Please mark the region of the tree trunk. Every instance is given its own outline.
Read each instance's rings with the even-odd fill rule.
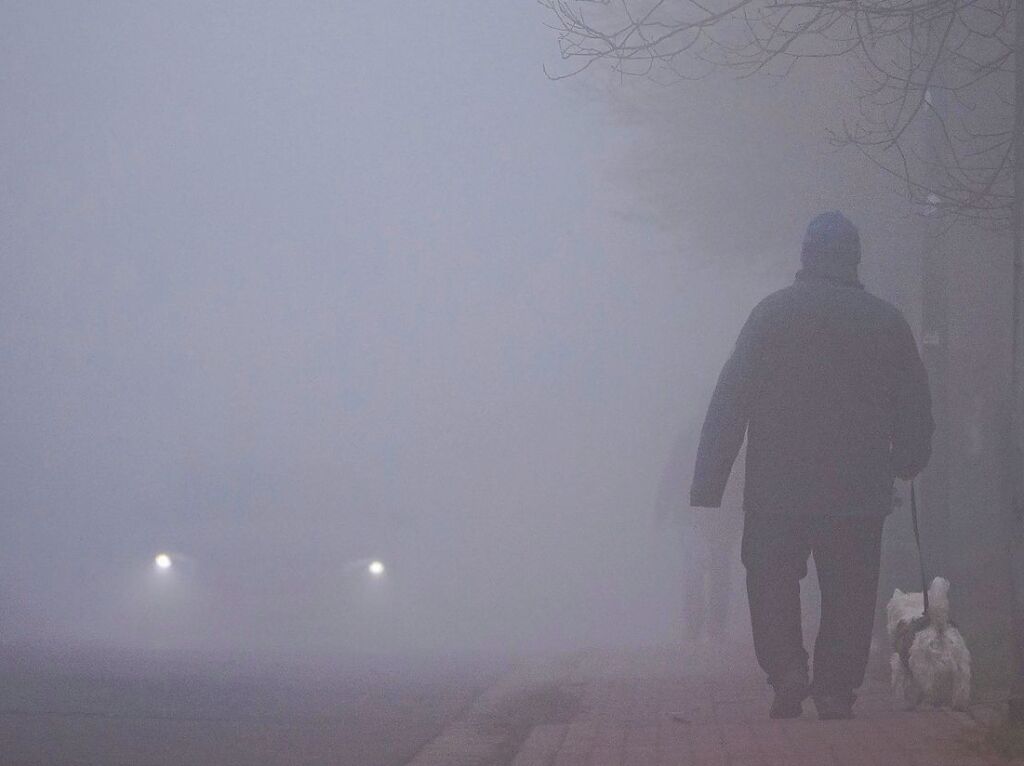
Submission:
[[[942,573],[954,583],[954,609],[974,658],[975,681],[979,690],[1005,692],[1021,670],[1019,683],[1012,684],[1024,694],[1024,654],[1017,651],[1022,625],[1014,587],[1013,510],[1018,498],[1017,483],[1006,480],[1021,473],[1015,452],[1018,431],[1024,420],[1017,412],[1020,408],[1022,308],[1020,258],[1024,232],[1019,225],[1011,248],[1005,238],[935,219],[927,224],[926,251],[922,271],[922,350],[932,384],[937,427],[932,461],[922,479],[922,546],[929,578]],[[952,162],[940,123],[931,121],[923,138],[933,163],[939,168]],[[951,101],[939,86],[929,101],[940,117],[955,120],[963,104]],[[973,256],[979,249],[999,255],[980,268]],[[1023,75],[1015,87],[1024,85]]]
[[[1024,321],[1024,297],[1022,293],[1024,272],[1024,0],[1015,2],[1015,73],[1014,172],[1012,221],[1014,240],[1013,267],[1013,422],[1012,443],[1009,458],[1015,534],[1010,536],[1015,586],[1022,582],[1020,539],[1020,526],[1024,512],[1024,396]],[[1016,672],[1010,695],[1010,715],[1015,721],[1024,723],[1024,605],[1021,601],[1022,593],[1015,587],[1014,636]]]

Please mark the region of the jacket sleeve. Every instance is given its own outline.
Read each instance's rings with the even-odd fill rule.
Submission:
[[[696,507],[720,507],[731,469],[744,440],[756,378],[756,373],[760,351],[760,313],[756,308],[745,323],[731,355],[722,369],[703,424],[690,493],[690,505]]]
[[[934,428],[930,390],[926,371],[910,328],[901,316],[896,332],[896,368],[895,417],[891,453],[892,469],[897,477],[908,480],[913,478],[922,471],[927,464],[931,454],[931,444]]]

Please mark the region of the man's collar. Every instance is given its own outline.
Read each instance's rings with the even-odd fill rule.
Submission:
[[[854,276],[842,273],[838,269],[834,271],[822,268],[820,266],[810,267],[804,267],[798,271],[795,278],[797,282],[808,281],[822,281],[841,286],[846,287],[863,289],[863,284]]]

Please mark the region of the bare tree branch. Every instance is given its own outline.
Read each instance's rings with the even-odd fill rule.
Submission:
[[[744,78],[759,74],[785,76],[799,61],[847,57],[857,62],[860,120],[831,133],[833,144],[853,147],[902,181],[908,197],[946,214],[993,226],[1009,226],[1012,209],[1015,27],[1013,0],[615,0],[539,0],[552,14],[562,56],[572,68],[553,77],[574,76],[596,62],[605,64],[622,77],[648,77],[660,82],[698,78],[720,68]],[[927,127],[936,157],[925,159],[912,150]]]

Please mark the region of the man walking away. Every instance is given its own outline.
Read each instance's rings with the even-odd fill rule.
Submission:
[[[719,378],[703,426],[690,497],[692,507],[719,507],[732,466],[746,433],[747,441],[741,557],[747,572],[747,586],[756,657],[776,693],[770,714],[773,718],[799,717],[805,697],[812,695],[820,719],[849,718],[867,666],[875,607],[884,519],[891,510],[894,476],[910,480],[924,468],[930,455],[933,424],[927,376],[909,326],[896,308],[868,293],[859,282],[860,240],[854,225],[837,211],[815,217],[807,228],[795,284],[767,297],[752,311]],[[810,554],[814,556],[821,593],[821,620],[813,656],[813,680],[810,684],[801,628],[800,587]]]

